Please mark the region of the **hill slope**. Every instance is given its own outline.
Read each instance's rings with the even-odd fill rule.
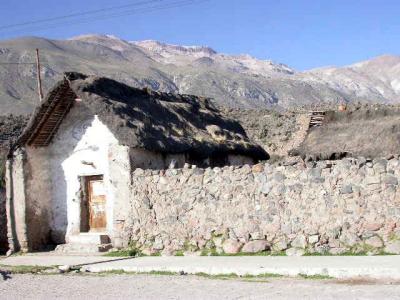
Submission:
[[[171,92],[187,93],[215,98],[219,105],[237,108],[284,108],[321,103],[336,103],[344,101],[359,101],[389,103],[400,102],[400,56],[384,56],[365,62],[342,68],[324,68],[303,72],[298,72],[285,65],[268,61],[255,59],[247,55],[236,56],[221,54],[208,47],[171,45],[153,41],[130,42],[106,35],[87,35],[73,38],[69,40],[53,40],[31,37],[5,41],[0,41],[0,62],[34,62],[34,48],[40,49],[43,66],[42,72],[45,92],[59,79],[64,71],[77,71],[90,74],[96,74],[113,78],[137,87],[148,86],[156,90]],[[0,114],[13,113],[30,113],[37,102],[35,65],[0,65]]]

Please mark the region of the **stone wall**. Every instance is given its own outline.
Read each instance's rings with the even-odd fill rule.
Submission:
[[[297,255],[316,252],[320,253],[341,254],[346,252],[375,254],[382,252],[400,253],[400,163],[399,159],[378,159],[373,161],[347,158],[339,161],[323,161],[316,163],[299,162],[286,165],[259,164],[251,166],[200,169],[195,167],[157,171],[137,169],[132,174],[131,201],[127,203],[122,238],[128,244],[146,253],[160,252],[169,255],[185,252],[194,252],[200,254],[272,251],[280,254]]]
[[[6,252],[8,247],[7,246],[7,229],[6,208],[6,190],[0,187],[0,254],[2,254]]]

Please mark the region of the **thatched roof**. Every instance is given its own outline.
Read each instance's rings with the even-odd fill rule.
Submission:
[[[146,89],[134,88],[108,78],[89,76],[77,73],[66,73],[64,80],[58,82],[36,109],[26,128],[17,142],[16,146],[21,146],[26,144],[38,147],[47,146],[51,141],[63,119],[70,109],[76,102],[77,98],[112,131],[121,144],[136,148],[141,148],[156,152],[167,153],[191,153],[203,157],[224,154],[239,154],[249,156],[259,160],[268,159],[268,154],[259,146],[249,141],[244,130],[238,122],[224,118],[216,108],[211,104],[209,99],[188,95],[179,95],[156,92]]]
[[[311,128],[303,143],[291,154],[300,155],[304,158],[308,158],[313,160],[332,159],[336,159],[347,156],[362,156],[368,158],[384,157],[400,154],[400,108],[391,106],[365,106],[349,111],[340,112],[336,111],[327,112],[322,126]]]

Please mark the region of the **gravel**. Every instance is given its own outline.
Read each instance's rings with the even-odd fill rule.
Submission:
[[[266,278],[259,281],[248,281],[236,279],[212,279],[195,276],[140,275],[89,275],[11,275],[11,278],[4,281],[0,280],[0,297],[4,299],[87,299],[91,298],[102,299],[228,299],[353,299],[400,299],[400,283],[382,282],[324,280],[283,278]]]

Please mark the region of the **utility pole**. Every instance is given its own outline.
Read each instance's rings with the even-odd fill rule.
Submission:
[[[36,58],[37,74],[37,78],[38,90],[39,98],[40,102],[41,102],[43,98],[43,94],[41,81],[40,64],[39,53],[39,49],[36,49]]]

